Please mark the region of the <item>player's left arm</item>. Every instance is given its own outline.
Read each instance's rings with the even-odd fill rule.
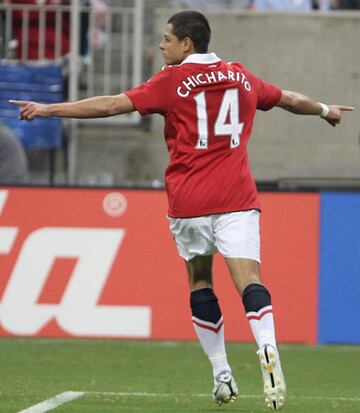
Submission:
[[[277,106],[295,114],[308,115],[317,115],[321,117],[331,125],[334,127],[341,122],[342,112],[345,111],[351,111],[355,108],[349,106],[332,104],[328,105],[318,102],[307,96],[297,92],[287,90],[283,90],[280,99],[276,105]]]
[[[58,117],[77,118],[102,118],[117,115],[134,111],[135,108],[131,100],[124,94],[118,94],[120,95],[101,96],[97,96],[72,102],[66,102],[50,104],[44,104],[30,101],[10,100],[9,102],[20,107],[19,118],[21,120],[31,121],[36,117],[50,117],[54,116]]]

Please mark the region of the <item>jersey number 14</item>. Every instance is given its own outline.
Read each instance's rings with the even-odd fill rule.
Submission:
[[[239,123],[239,98],[237,89],[227,89],[224,94],[216,120],[214,124],[214,136],[231,136],[230,148],[235,148],[240,145],[240,136],[243,129],[244,123]],[[195,149],[208,149],[208,143],[209,131],[206,95],[205,90],[193,97],[196,103],[198,139]]]

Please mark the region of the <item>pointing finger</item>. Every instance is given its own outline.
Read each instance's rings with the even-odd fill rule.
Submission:
[[[24,106],[28,103],[29,103],[28,101],[16,100],[9,100],[9,104],[10,103],[15,105]]]
[[[350,106],[339,106],[339,110],[342,111],[353,111],[354,109],[354,107]]]

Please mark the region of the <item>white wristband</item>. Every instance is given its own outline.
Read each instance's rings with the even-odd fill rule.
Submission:
[[[325,104],[319,102],[319,104],[320,104],[322,108],[322,112],[319,115],[320,117],[325,118],[327,117],[330,111],[329,107]]]

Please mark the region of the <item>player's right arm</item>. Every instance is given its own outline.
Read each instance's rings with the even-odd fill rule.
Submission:
[[[297,92],[287,90],[283,90],[280,99],[276,105],[277,106],[282,108],[295,114],[306,115],[319,115],[331,125],[335,127],[336,125],[340,123],[343,111],[351,111],[355,108],[349,106],[339,105],[331,104],[333,105],[325,105],[318,102],[307,96]]]
[[[120,95],[104,96],[98,96],[80,100],[73,102],[68,102],[49,104],[44,104],[28,101],[10,100],[9,102],[20,107],[19,119],[22,120],[30,121],[37,117],[49,117],[53,116],[57,117],[78,118],[102,118],[117,115],[134,111],[135,108],[131,100],[124,94],[118,94]]]

